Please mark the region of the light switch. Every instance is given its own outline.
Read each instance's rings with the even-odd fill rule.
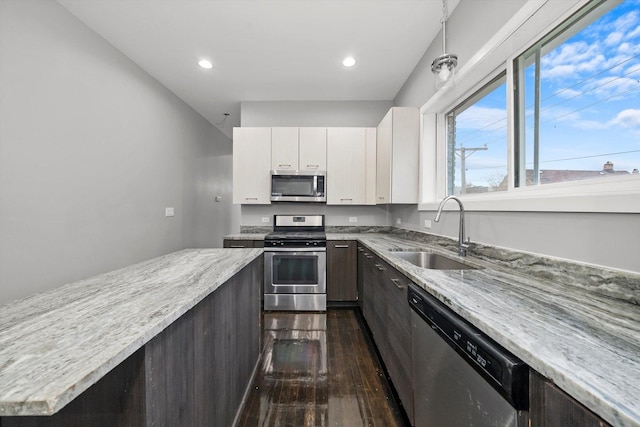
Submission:
[[[358,219],[358,217],[349,217],[349,222],[352,223],[357,223]]]
[[[268,223],[270,222],[270,218],[268,217],[262,217],[262,223]]]
[[[166,207],[165,210],[165,216],[168,217],[172,217],[176,214],[175,213],[174,207]]]
[[[432,226],[432,221],[430,220],[424,220],[424,227],[428,229],[430,229]]]

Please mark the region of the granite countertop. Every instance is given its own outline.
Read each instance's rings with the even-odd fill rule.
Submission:
[[[327,240],[357,240],[456,312],[590,409],[615,426],[640,426],[640,275],[624,273],[474,244],[464,261],[482,268],[478,270],[451,271],[422,269],[394,255],[393,250],[426,250],[459,259],[455,251],[457,242],[451,239],[427,237],[424,233],[361,233],[338,229],[327,233]],[[226,237],[235,238],[245,233]]]
[[[0,307],[0,416],[21,415],[49,415],[55,413],[88,388],[256,258],[262,254],[262,249],[193,249],[180,251],[38,294]]]
[[[554,281],[552,272],[547,280],[536,277],[538,266],[534,263],[521,263],[511,254],[511,263],[494,263],[480,257],[469,256],[463,261],[482,268],[477,270],[452,271],[423,269],[393,255],[393,250],[426,250],[459,259],[452,251],[443,250],[440,246],[391,235],[371,234],[342,234],[328,233],[327,238],[333,240],[357,240],[456,312],[590,409],[615,426],[640,426],[640,314],[640,305],[628,301],[637,301],[640,275],[630,277],[636,283],[620,299],[598,292],[587,286],[560,284]],[[618,296],[624,291],[617,289],[614,294]],[[585,274],[591,274],[590,268],[585,267]],[[576,273],[576,282],[581,281]]]

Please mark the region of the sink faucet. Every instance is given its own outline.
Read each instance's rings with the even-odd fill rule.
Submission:
[[[458,203],[460,210],[459,235],[458,242],[459,246],[458,255],[462,257],[466,256],[467,249],[469,248],[469,240],[465,239],[464,211],[463,202],[457,197],[452,195],[445,198],[440,202],[437,213],[435,218],[435,222],[439,222],[439,221],[443,208],[447,201],[452,200],[456,201]]]

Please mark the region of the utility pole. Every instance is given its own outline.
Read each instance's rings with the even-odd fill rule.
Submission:
[[[465,147],[455,148],[456,155],[460,157],[461,161],[461,185],[460,194],[466,194],[466,158],[470,156],[477,151],[483,151],[488,150],[486,145],[483,147],[469,148]]]

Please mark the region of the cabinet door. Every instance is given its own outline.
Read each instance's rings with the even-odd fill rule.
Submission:
[[[352,241],[327,241],[327,301],[357,301],[357,259],[356,242]]]
[[[298,128],[280,128],[276,127],[272,128],[271,151],[271,169],[276,170],[292,170],[294,171],[298,169]]]
[[[270,204],[271,132],[271,128],[247,128],[235,127],[233,133],[233,203],[250,204]]]
[[[419,112],[417,108],[409,107],[393,107],[393,129],[392,144],[391,167],[391,203],[418,203],[419,164],[419,130],[420,125]]]
[[[358,245],[357,250],[357,298],[360,309],[362,312],[364,309],[364,272],[366,260],[365,255],[365,249],[362,245]]]
[[[370,329],[373,330],[374,295],[375,290],[374,281],[374,255],[370,253],[366,248],[364,250],[362,258],[363,260],[362,290],[363,288],[362,297],[362,305],[363,315]]]
[[[253,248],[254,246],[254,241],[252,240],[246,240],[228,239],[224,239],[223,243],[223,247],[226,248]]]
[[[542,376],[536,372],[531,370],[530,373],[530,425],[540,427],[552,427],[556,426],[571,427],[606,427],[611,425]]]
[[[298,160],[298,166],[300,170],[311,171],[326,171],[327,167],[327,128],[321,128],[305,127],[299,129]]]
[[[386,291],[387,299],[387,331],[388,353],[385,361],[389,374],[408,416],[413,425],[413,374],[411,324],[411,314],[407,299],[407,290],[410,280],[392,268],[388,269],[387,276]]]
[[[374,339],[377,347],[382,358],[385,362],[389,360],[389,356],[388,327],[387,313],[388,309],[388,282],[387,267],[386,263],[376,256],[374,256],[374,271],[372,280],[374,289],[374,294],[373,307],[374,311],[373,316],[373,327],[371,328],[374,335]]]
[[[377,158],[376,184],[377,204],[385,204],[391,202],[391,163],[392,133],[393,129],[392,125],[393,113],[391,109],[381,121],[377,128],[376,144]]]
[[[366,149],[366,128],[327,128],[327,205],[364,205],[366,190],[366,173],[365,169]]]
[[[377,179],[376,177],[377,173],[377,146],[376,137],[377,133],[376,128],[365,128],[365,187],[365,205],[375,205],[377,202],[377,193],[376,195]]]
[[[393,107],[382,120],[377,128],[377,204],[398,203],[418,203],[419,155],[419,110],[412,107]]]

